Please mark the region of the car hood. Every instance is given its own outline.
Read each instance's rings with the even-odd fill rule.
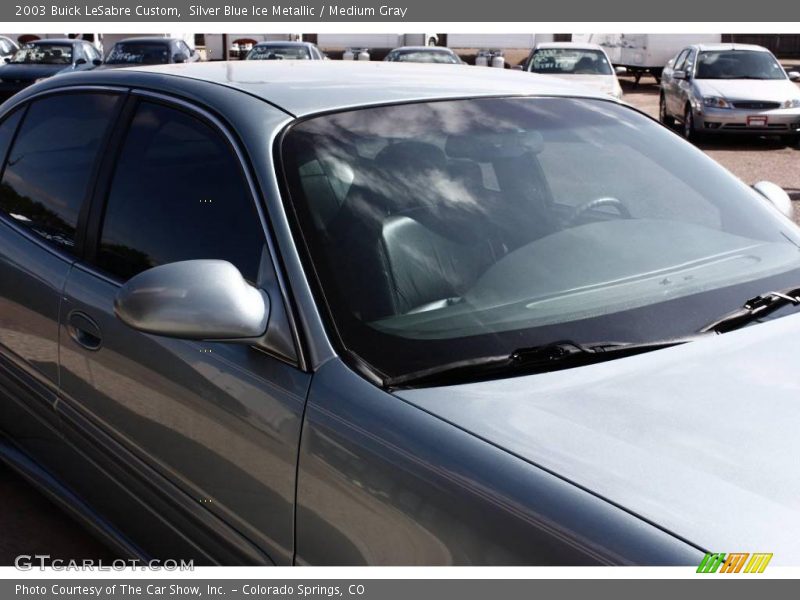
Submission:
[[[546,77],[552,77],[578,85],[587,87],[595,91],[607,94],[613,94],[615,90],[615,86],[616,80],[614,75],[573,75],[569,74],[565,75],[547,74]]]
[[[595,493],[711,552],[773,552],[773,564],[800,565],[800,418],[800,315],[792,315],[737,331],[654,352],[593,365],[549,373],[447,387],[397,391],[399,397],[483,439]]]
[[[784,102],[788,99],[800,97],[800,89],[792,82],[788,80],[710,80],[695,80],[695,85],[702,96],[719,96],[730,99],[740,100]]]
[[[53,76],[63,71],[72,71],[72,65],[47,65],[25,64],[6,64],[0,68],[0,79],[7,80],[11,80],[26,81]]]

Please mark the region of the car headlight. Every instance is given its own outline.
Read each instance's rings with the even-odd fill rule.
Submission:
[[[794,98],[796,99],[791,99],[787,100],[782,104],[782,108],[800,108],[800,98]]]
[[[733,107],[731,105],[724,97],[712,96],[708,96],[703,98],[703,104],[705,107],[729,109]]]

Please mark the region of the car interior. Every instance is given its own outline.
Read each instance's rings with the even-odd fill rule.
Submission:
[[[493,161],[479,156],[486,153],[484,141],[451,134],[444,139],[428,141],[394,140],[368,156],[353,145],[337,140],[335,150],[327,139],[309,145],[300,170],[301,187],[314,206],[311,218],[325,246],[324,250],[346,289],[356,291],[350,295],[352,313],[364,321],[436,309],[458,301],[486,270],[510,252],[561,228],[574,211],[556,204],[533,149],[522,152],[517,156],[499,156]],[[493,210],[506,202],[522,204],[519,210]],[[327,146],[328,152],[318,154],[315,149]],[[599,218],[615,218],[605,212]],[[513,214],[513,222],[504,219]]]

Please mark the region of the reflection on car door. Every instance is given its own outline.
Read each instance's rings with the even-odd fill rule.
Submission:
[[[102,453],[115,452],[146,486],[158,487],[170,500],[176,518],[182,518],[184,534],[209,550],[207,561],[240,564],[263,562],[290,564],[293,556],[295,471],[301,420],[310,376],[285,361],[245,345],[185,341],[140,333],[122,323],[114,314],[114,297],[122,282],[151,266],[183,260],[209,258],[229,260],[252,282],[262,281],[274,267],[266,247],[265,226],[245,172],[230,142],[213,118],[190,107],[132,95],[126,106],[118,147],[108,149],[91,212],[86,261],[76,265],[66,284],[61,326],[63,413],[72,437],[83,445],[97,444]]]
[[[2,173],[0,188],[0,420],[0,429],[11,437],[24,454],[6,458],[27,468],[55,467],[54,459],[64,456],[64,448],[59,438],[55,411],[58,377],[58,320],[60,296],[74,257],[80,208],[86,195],[103,140],[112,122],[120,96],[110,93],[55,94],[34,100],[28,105],[16,109],[0,123],[0,166]]]

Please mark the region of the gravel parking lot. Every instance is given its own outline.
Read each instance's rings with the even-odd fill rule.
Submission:
[[[18,554],[49,554],[52,558],[75,559],[90,558],[110,560],[115,557],[102,545],[9,469],[0,464],[0,498],[5,509],[0,516],[0,565],[11,565]],[[714,138],[702,141],[701,148],[748,184],[767,179],[781,185],[795,201],[795,222],[800,222],[800,147],[787,147],[777,139],[759,138]],[[655,117],[658,113],[658,87],[652,79],[645,79],[636,87],[632,78],[621,78],[626,101]],[[790,64],[786,66],[800,70],[800,64]]]
[[[795,202],[795,221],[800,225],[800,146],[787,147],[777,138],[743,137],[719,137],[705,139],[697,145],[746,183],[751,184],[761,180],[769,180],[783,187]],[[659,88],[652,78],[644,77],[638,86],[634,86],[633,79],[625,77],[620,79],[624,92],[624,100],[654,117],[658,117]],[[800,69],[800,64],[784,63],[790,69]]]

